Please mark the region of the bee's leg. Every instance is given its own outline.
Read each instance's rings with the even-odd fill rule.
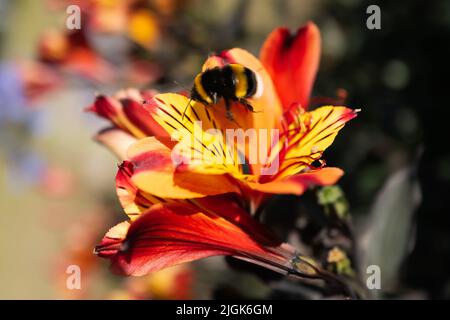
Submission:
[[[182,121],[183,121],[187,110],[191,105],[192,98],[190,98],[187,104],[184,109],[182,116]]]
[[[241,98],[240,100],[239,98],[239,103],[240,103],[246,107],[247,109],[248,110],[253,113],[257,113],[257,111],[255,111],[252,105],[245,99]]]
[[[225,103],[226,111],[226,116],[228,120],[233,121],[234,121],[234,117],[232,112],[231,109],[231,104],[229,99],[224,99]]]
[[[231,104],[229,99],[224,99],[225,103],[226,111],[226,116],[228,120],[233,122],[238,127],[242,127],[234,118],[234,116],[231,110]]]

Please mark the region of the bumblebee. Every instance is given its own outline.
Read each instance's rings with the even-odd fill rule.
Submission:
[[[233,121],[233,115],[231,109],[231,102],[238,102],[245,106],[250,111],[254,112],[253,106],[246,100],[249,98],[256,98],[261,95],[262,87],[262,82],[256,73],[248,68],[240,64],[229,64],[222,67],[215,67],[198,74],[195,78],[191,93],[191,99],[208,106],[218,103],[222,97],[224,100],[228,119]]]

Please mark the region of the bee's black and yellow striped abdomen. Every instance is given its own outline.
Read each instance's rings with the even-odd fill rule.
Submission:
[[[191,98],[207,105],[216,104],[220,98],[224,98],[226,100],[236,101],[252,97],[256,93],[258,84],[255,74],[253,71],[239,64],[229,64],[222,67],[218,67],[207,70],[197,75],[195,79],[191,94]]]

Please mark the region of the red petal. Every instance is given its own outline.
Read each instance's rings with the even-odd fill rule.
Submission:
[[[129,161],[124,161],[120,166],[116,176],[116,191],[120,202],[125,212],[131,220],[133,220],[140,216],[143,212],[147,211],[152,205],[161,202],[158,198],[154,197],[151,195],[140,190],[132,183],[131,178],[133,174],[133,164]]]
[[[160,125],[151,117],[149,111],[143,107],[142,103],[130,98],[118,99],[101,95],[96,98],[96,99],[93,105],[92,105],[86,109],[97,114],[97,115],[110,121],[117,127],[125,131],[138,138],[143,138],[147,136],[156,136],[161,137],[167,135]]]
[[[158,137],[166,135],[165,131],[150,115],[148,110],[145,109],[141,103],[131,99],[126,99],[122,101],[124,113],[130,121],[132,123],[144,132],[148,136],[152,135]]]
[[[260,243],[269,246],[277,246],[281,244],[272,233],[260,224],[255,222],[255,220],[241,207],[238,204],[236,194],[224,194],[217,196],[209,196],[204,198],[192,199],[193,202],[208,213],[215,214],[226,219],[244,230]]]
[[[94,104],[93,104],[87,108],[87,111],[93,112],[97,114],[97,115],[110,121],[117,125],[118,125],[115,120],[118,115],[119,115],[121,107],[119,103],[111,98],[101,95],[99,95],[95,100]]]
[[[263,64],[271,76],[285,111],[293,103],[300,103],[303,107],[307,107],[314,80],[319,66],[321,45],[320,42],[320,34],[319,30],[315,24],[310,22],[305,26],[299,29],[295,35],[291,35],[288,29],[284,28],[277,28],[267,38],[261,50],[260,57]]]
[[[92,80],[103,83],[107,83],[113,81],[115,76],[112,65],[110,65],[107,61],[103,59],[95,53],[95,51],[90,48],[86,47],[74,47],[69,50],[69,54],[63,64],[63,67],[69,71],[75,73]]]
[[[144,275],[177,264],[216,255],[231,255],[240,257],[282,268],[286,262],[285,258],[270,251],[259,244],[240,228],[225,219],[208,215],[186,206],[174,205],[156,205],[130,225],[126,238],[116,253],[111,258],[113,270],[126,275]],[[105,238],[101,245],[96,248],[97,253],[108,252],[108,256],[114,251],[110,249],[112,240]],[[113,243],[114,248],[117,248],[117,243]]]
[[[123,241],[126,237],[130,224],[128,221],[123,221],[110,229],[106,234],[99,245],[96,247],[95,252],[98,256],[107,258],[112,257],[117,254],[121,247]]]

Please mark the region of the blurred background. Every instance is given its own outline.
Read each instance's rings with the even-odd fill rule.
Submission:
[[[0,299],[102,299],[125,298],[135,299],[244,298],[316,298],[281,281],[247,270],[229,259],[211,258],[173,268],[142,278],[124,278],[110,274],[107,262],[93,256],[92,250],[108,228],[125,218],[115,196],[114,184],[117,162],[113,155],[93,141],[92,136],[107,123],[82,110],[92,103],[97,92],[109,94],[126,87],[154,88],[164,91],[179,91],[189,87],[208,54],[232,47],[242,47],[257,55],[266,35],[280,25],[294,30],[310,20],[318,25],[322,34],[322,54],[320,68],[313,92],[314,97],[334,97],[345,88],[347,94],[346,105],[363,110],[342,132],[325,156],[329,165],[341,167],[346,173],[334,193],[344,208],[334,210],[343,213],[352,233],[352,266],[365,282],[367,265],[381,266],[383,287],[372,294],[376,298],[450,299],[450,214],[445,201],[450,192],[450,158],[446,120],[448,77],[446,61],[450,55],[450,1],[436,0],[425,5],[420,1],[381,3],[381,30],[368,30],[366,8],[378,1],[332,0],[122,0],[0,0],[0,251]],[[315,212],[309,202],[327,208],[326,190],[311,190],[303,198],[287,197],[273,201],[272,211],[277,213],[277,221],[269,213],[263,218],[280,236],[287,237],[284,228],[306,211]],[[66,8],[73,3],[81,8],[82,29],[70,31],[66,29]],[[66,269],[70,264],[81,267],[81,290],[68,290]],[[312,226],[302,234],[316,238],[325,223],[315,215]]]

